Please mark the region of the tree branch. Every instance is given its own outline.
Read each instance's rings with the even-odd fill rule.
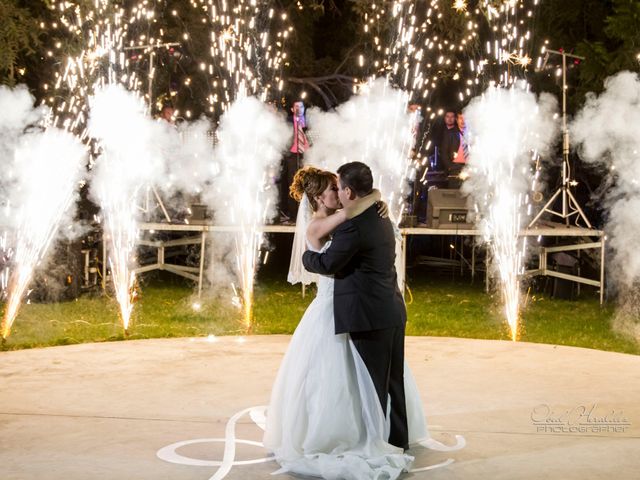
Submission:
[[[354,78],[347,75],[335,74],[317,77],[306,77],[302,78],[298,77],[292,77],[287,79],[289,82],[298,84],[307,85],[318,93],[324,101],[326,108],[331,108],[339,103],[338,99],[334,91],[335,87],[350,92],[354,81]]]

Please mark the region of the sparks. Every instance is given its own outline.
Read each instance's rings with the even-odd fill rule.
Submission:
[[[12,233],[14,248],[8,248],[6,233],[3,237],[2,248],[10,253],[10,271],[6,267],[2,274],[3,284],[7,288],[8,298],[2,322],[2,337],[7,338],[38,264],[44,257],[55,238],[62,220],[71,205],[74,193],[82,176],[82,169],[86,156],[86,150],[76,138],[64,131],[51,127],[42,132],[24,134],[18,140],[8,172],[13,184],[11,191],[14,198],[12,210],[13,224]],[[11,205],[10,200],[6,205]]]
[[[458,12],[463,12],[467,11],[468,6],[466,0],[455,0],[453,4],[453,8]]]
[[[504,307],[504,313],[514,342],[518,337],[520,306],[520,277],[524,269],[525,239],[519,235],[528,215],[529,190],[533,174],[533,166],[540,152],[545,151],[552,142],[557,131],[553,116],[556,104],[539,102],[533,94],[526,91],[524,83],[510,87],[491,87],[481,96],[473,100],[465,112],[465,120],[468,124],[469,158],[469,178],[463,187],[475,202],[479,215],[476,221],[491,252],[493,270],[497,277]],[[502,123],[510,125],[510,135],[504,135],[494,126]]]

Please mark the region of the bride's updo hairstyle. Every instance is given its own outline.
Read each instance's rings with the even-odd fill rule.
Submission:
[[[336,175],[331,172],[323,170],[310,166],[305,166],[296,172],[290,190],[290,196],[300,203],[304,194],[306,194],[313,210],[316,211],[318,207],[315,197],[320,195],[331,185],[336,182]]]

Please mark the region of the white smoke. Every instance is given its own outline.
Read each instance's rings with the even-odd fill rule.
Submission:
[[[98,160],[93,174],[92,191],[102,190],[104,195],[95,199],[101,204],[104,196],[121,189],[131,193],[147,186],[156,188],[162,195],[164,202],[169,202],[171,195],[177,192],[190,193],[200,193],[217,173],[210,122],[204,118],[191,123],[184,123],[176,127],[164,121],[157,121],[147,115],[145,105],[141,98],[118,85],[113,85],[99,91],[92,99],[89,132],[92,137],[98,139],[105,155],[102,162]]]
[[[276,211],[277,190],[268,180],[273,169],[278,169],[280,160],[290,136],[289,128],[283,118],[269,106],[252,97],[246,97],[236,100],[226,113],[222,116],[217,134],[218,144],[215,150],[215,154],[220,170],[214,181],[212,192],[215,196],[212,206],[216,212],[216,224],[236,225],[243,221],[266,220],[273,218]]]
[[[472,100],[464,111],[466,128],[465,139],[470,148],[467,170],[470,176],[463,186],[463,191],[469,195],[478,212],[476,222],[483,233],[485,241],[490,243],[493,256],[494,266],[499,279],[506,309],[506,316],[515,339],[518,318],[520,289],[518,277],[522,273],[525,244],[518,237],[527,216],[528,195],[532,182],[532,161],[539,155],[545,155],[553,144],[558,132],[557,126],[556,101],[551,95],[543,94],[538,98],[519,85],[509,89],[490,87],[483,95]]]
[[[5,135],[16,135],[23,131],[25,127],[41,120],[46,112],[45,107],[34,108],[34,98],[30,93],[25,85],[19,85],[12,89],[6,86],[0,86],[0,104],[3,109],[3,113],[0,117],[0,130]],[[3,143],[11,138],[3,136]]]
[[[3,234],[2,238],[3,260],[2,287],[8,287],[8,300],[3,323],[3,336],[7,336],[37,266],[42,262],[52,243],[60,233],[60,227],[73,225],[77,188],[83,177],[87,151],[77,138],[67,132],[54,128],[43,129],[45,109],[33,107],[33,98],[23,86],[12,91],[2,86],[0,90],[0,110],[7,113],[0,122],[0,137],[3,168],[2,187]]]
[[[150,138],[155,147],[154,154],[157,160],[154,164],[154,169],[147,172],[146,183],[155,187],[162,196],[163,203],[169,207],[174,207],[178,209],[179,205],[173,205],[173,196],[178,193],[190,196],[197,196],[214,175],[217,169],[213,160],[214,150],[211,124],[205,117],[193,122],[184,122],[178,125],[174,125],[162,120],[154,120],[146,118],[144,124]]]
[[[574,142],[578,145],[581,158],[586,162],[607,167],[614,179],[615,183],[606,200],[609,211],[607,230],[610,237],[610,244],[615,253],[614,259],[613,278],[619,284],[628,286],[640,280],[640,258],[635,247],[640,230],[640,220],[637,215],[640,208],[640,140],[636,126],[640,124],[640,77],[636,73],[622,72],[605,81],[605,91],[599,96],[592,94],[588,95],[585,105],[571,124],[570,129]]]
[[[244,289],[251,289],[257,260],[254,256],[262,241],[262,235],[256,233],[256,227],[273,218],[276,212],[277,190],[271,181],[279,167],[281,156],[288,142],[290,133],[285,120],[270,107],[251,97],[245,97],[237,99],[222,117],[217,134],[218,142],[215,152],[219,173],[211,180],[211,186],[203,192],[203,198],[214,213],[214,224],[241,228],[241,234],[228,236],[214,234],[213,240],[215,259],[211,263],[209,278],[214,287],[224,283],[227,287],[241,275],[240,281]]]
[[[606,180],[610,185],[604,200],[608,213],[606,229],[613,255],[608,270],[610,279],[618,290],[620,307],[616,325],[640,339],[640,317],[636,303],[632,309],[632,304],[637,300],[640,289],[640,257],[637,246],[640,235],[640,159],[640,138],[637,127],[640,123],[640,78],[638,74],[626,71],[606,79],[604,92],[599,95],[589,94],[584,106],[571,124],[570,129],[573,138],[578,147],[581,158],[586,162],[609,169],[609,176]]]
[[[28,126],[32,125],[43,119],[44,110],[34,109],[34,98],[23,84],[13,89],[5,86],[0,86],[0,107],[3,113],[0,117],[0,158],[6,168],[13,162],[13,156],[18,142]],[[8,191],[11,178],[6,169],[5,173],[0,178],[0,199],[4,205],[8,199]],[[2,222],[5,226],[8,219],[4,218]]]
[[[102,152],[99,156],[94,167],[91,190],[101,206],[108,202],[109,197],[118,198],[131,198],[141,186],[148,183],[155,184],[157,179],[164,176],[163,145],[157,141],[163,138],[164,133],[160,124],[147,117],[145,105],[141,98],[118,85],[111,85],[97,91],[90,101],[90,112],[88,131],[91,137],[99,141]]]
[[[416,113],[411,114],[407,110],[407,93],[389,86],[385,79],[380,78],[362,88],[358,94],[332,112],[323,112],[315,108],[309,111],[309,124],[315,138],[314,144],[305,155],[305,163],[335,171],[342,164],[353,161],[365,162],[372,170],[375,186],[381,190],[384,199],[390,206],[392,218],[399,222],[403,212],[409,164],[408,160],[413,143],[412,127]]]
[[[132,309],[132,298],[135,276],[132,271],[136,266],[135,258],[140,195],[144,187],[153,186],[159,174],[164,174],[164,167],[162,145],[155,140],[162,137],[161,125],[147,117],[145,105],[139,97],[120,86],[111,85],[97,91],[90,99],[90,113],[88,125],[89,135],[99,142],[100,153],[94,166],[90,192],[102,209],[104,235],[108,246],[107,251],[111,273],[125,331],[128,327]]]
[[[68,209],[72,200],[77,198],[77,189],[84,176],[84,166],[87,155],[87,150],[76,137],[60,129],[52,128],[46,130],[28,133],[21,136],[13,157],[14,161],[11,169],[7,172],[12,181],[12,186],[9,197],[14,209],[15,224],[19,230],[26,230],[35,235],[33,241],[38,242],[47,236],[46,230],[54,225],[46,226],[51,220],[64,220],[65,231],[72,226],[75,208]],[[42,226],[36,225],[42,222]]]
[[[214,158],[213,131],[210,121],[204,117],[192,123],[186,122],[174,127],[162,121],[170,143],[166,149],[166,168],[167,174],[166,181],[161,182],[161,189],[168,194],[179,191],[183,193],[200,194],[206,186],[218,173],[219,167]]]

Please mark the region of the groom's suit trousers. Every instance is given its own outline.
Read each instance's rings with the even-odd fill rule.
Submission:
[[[404,342],[405,330],[404,326],[361,332],[351,332],[350,335],[353,342],[368,370],[377,392],[385,417],[387,413],[388,398],[390,397],[390,435],[388,440],[390,444],[404,449],[408,449],[408,431],[406,405],[404,386]]]

